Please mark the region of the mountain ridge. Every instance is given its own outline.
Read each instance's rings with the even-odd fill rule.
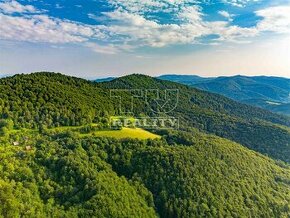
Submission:
[[[269,110],[276,113],[282,113],[280,114],[290,115],[290,107],[286,107],[290,102],[290,79],[286,78],[279,77],[255,76],[252,77],[248,76],[243,76],[239,75],[230,77],[204,78],[195,79],[195,75],[191,77],[187,75],[163,75],[158,78],[171,81],[175,81],[181,83],[204,90],[220,94],[240,102],[249,104]],[[281,106],[276,107],[272,105],[266,104],[269,102],[278,102]],[[253,101],[256,99],[260,100],[257,102]]]
[[[119,110],[118,102],[114,99],[109,97],[111,89],[157,89],[161,90],[170,89],[178,89],[180,94],[179,97],[179,102],[175,110],[167,115],[178,118],[180,121],[180,128],[185,130],[189,127],[199,128],[202,131],[235,141],[249,148],[275,158],[290,162],[290,152],[289,148],[290,134],[286,129],[290,127],[290,118],[278,115],[265,110],[239,103],[217,94],[214,94],[174,82],[170,82],[157,79],[147,76],[136,74],[119,78],[109,82],[97,83],[60,74],[48,73],[36,73],[28,75],[20,75],[0,80],[0,100],[0,113],[3,118],[13,120],[15,128],[41,128],[46,127],[84,125],[111,116],[117,115]],[[152,111],[151,105],[144,104],[144,99],[136,98],[134,116],[157,116],[159,115]],[[128,93],[124,93],[124,103],[128,108],[131,104],[131,97]],[[280,128],[279,125],[284,125],[286,128]]]

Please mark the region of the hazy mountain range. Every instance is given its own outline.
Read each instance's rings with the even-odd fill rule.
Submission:
[[[194,87],[211,92],[223,95],[230,98],[240,102],[252,105],[266,109],[276,113],[282,113],[280,114],[290,115],[290,79],[279,77],[275,77],[257,76],[253,77],[245,76],[237,75],[239,76],[223,77],[202,77],[194,75],[163,75],[156,78],[176,82]],[[95,80],[98,82],[109,81],[114,79],[112,76],[108,78]]]
[[[214,77],[208,78],[196,76],[184,75],[164,75],[157,78],[172,81],[184,84],[204,90],[220,94],[240,102],[249,104],[263,108],[275,112],[290,115],[290,79],[278,77],[255,76],[255,77],[242,76],[222,77]]]

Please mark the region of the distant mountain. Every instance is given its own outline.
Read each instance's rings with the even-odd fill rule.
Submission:
[[[7,74],[1,74],[0,72],[0,78],[4,78],[12,76],[13,75]]]
[[[167,75],[163,75],[158,77],[158,79],[166,80],[171,81],[172,81],[189,85],[197,84],[198,83],[210,81],[216,78],[211,77],[213,78],[206,78],[194,75],[180,75],[171,74]]]
[[[94,80],[94,81],[98,83],[103,82],[107,82],[111,81],[115,79],[115,77],[109,77],[105,78],[102,78]]]
[[[290,79],[277,77],[256,76],[256,77],[239,76],[228,77],[206,78],[196,76],[180,75],[164,75],[159,77],[160,79],[177,82],[195,87],[204,90],[220,94],[235,100],[245,103],[260,107],[274,112],[283,114],[290,115]]]

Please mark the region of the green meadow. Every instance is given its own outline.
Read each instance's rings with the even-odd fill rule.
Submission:
[[[122,129],[118,130],[113,130],[108,129],[104,130],[98,130],[92,131],[88,133],[82,133],[78,130],[83,127],[76,127],[69,126],[65,127],[58,127],[45,130],[50,133],[55,132],[66,132],[71,131],[76,133],[81,137],[95,136],[98,137],[107,137],[119,139],[123,139],[128,138],[144,140],[145,139],[158,139],[162,137],[158,135],[150,132],[146,130],[139,128],[129,128],[123,127]],[[22,129],[18,130],[11,130],[7,133],[10,135],[16,135],[20,133],[32,134],[38,132],[35,130],[25,129]]]
[[[148,139],[154,139],[161,138],[160,136],[152,133],[143,129],[139,128],[125,128],[125,127],[120,130],[104,130],[96,131],[91,133],[85,134],[81,134],[81,136],[89,136],[106,137],[110,137],[118,139],[128,138],[141,139],[139,140]]]

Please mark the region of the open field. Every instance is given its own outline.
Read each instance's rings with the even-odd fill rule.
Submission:
[[[148,139],[154,139],[161,138],[161,137],[155,134],[149,132],[145,130],[138,128],[133,129],[129,128],[122,128],[122,130],[106,130],[96,131],[92,133],[86,134],[81,134],[81,136],[92,136],[107,137],[111,137],[119,139],[126,138]]]
[[[94,136],[99,137],[110,137],[118,139],[128,138],[141,139],[139,140],[148,139],[154,139],[161,138],[160,136],[140,128],[125,128],[125,127],[120,130],[99,130],[93,131],[89,133],[80,133],[79,130],[82,126],[76,126],[78,127],[72,126],[69,126],[65,127],[59,127],[48,129],[46,130],[49,132],[62,132],[71,131],[76,132],[78,133],[80,137]],[[10,130],[9,133],[11,135],[25,132],[28,134],[37,133],[37,130],[26,129],[22,129],[20,130]]]

